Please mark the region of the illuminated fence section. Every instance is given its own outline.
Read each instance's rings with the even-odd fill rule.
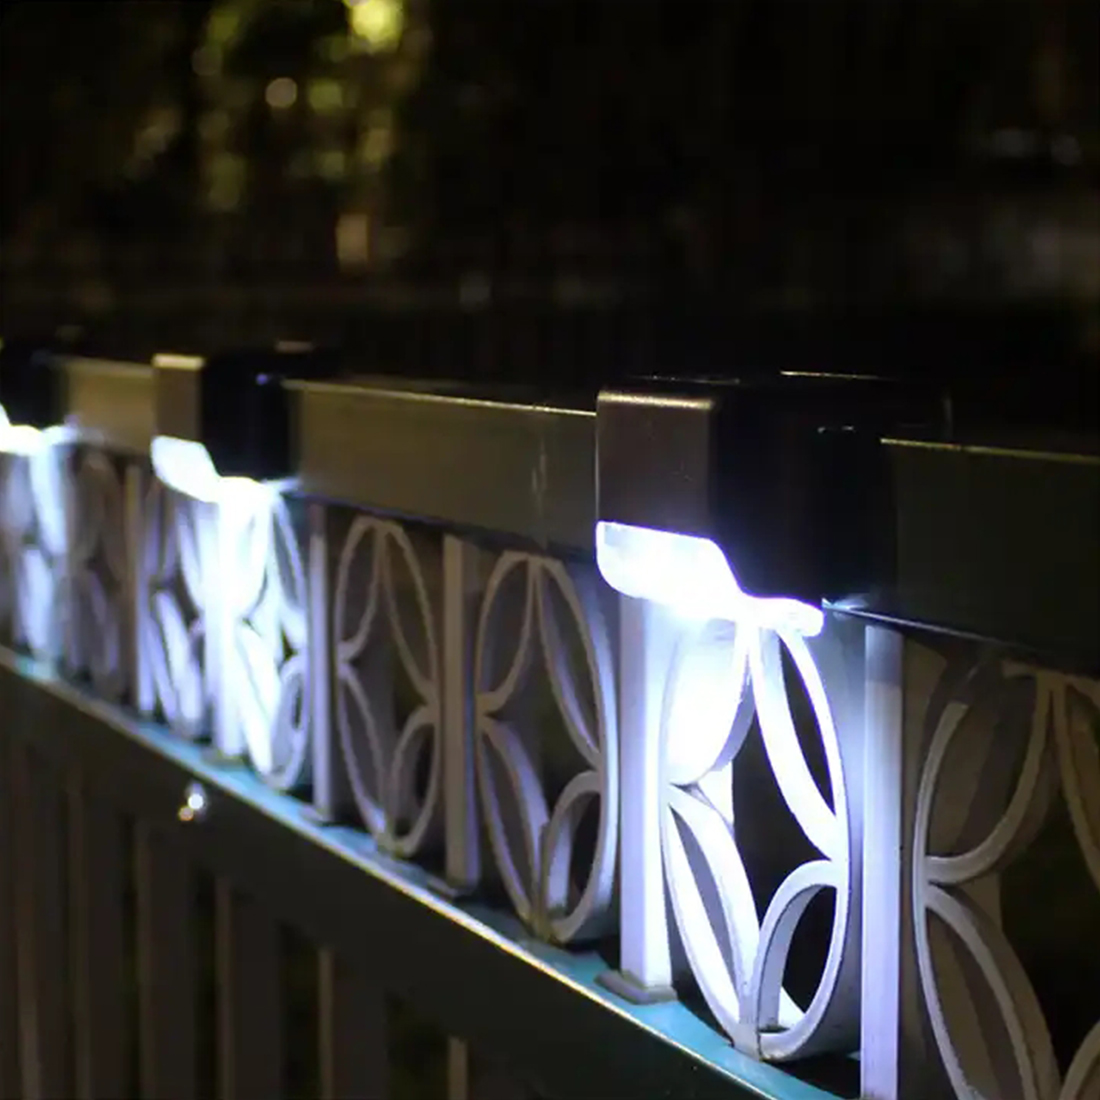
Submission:
[[[212,574],[218,563],[213,556],[217,519],[214,507],[172,490],[153,477],[149,469],[141,500],[138,572],[139,655],[140,661],[138,704],[143,715],[160,715],[174,732],[189,739],[209,734],[212,724],[213,694],[206,642],[209,627],[216,614],[218,595]]]
[[[272,491],[240,492],[216,501],[199,500],[152,479],[143,498],[138,604],[141,626],[142,711],[161,714],[172,729],[189,738],[208,737],[225,757],[246,757],[261,776],[278,790],[299,787],[308,777],[311,709],[307,637],[307,561],[300,509],[294,500]]]
[[[1096,825],[1100,811],[1100,718],[1098,681],[1025,664],[974,646],[874,629],[869,632],[869,715],[876,738],[868,752],[863,1060],[868,1095],[1027,1096],[1088,1100],[1100,1093],[1100,972],[1096,951],[1100,912]]]
[[[854,1050],[858,1044],[861,866],[862,654],[858,630],[835,622],[818,638],[718,620],[687,623],[653,604],[628,610],[622,647],[624,709],[630,717],[624,737],[624,812],[622,978],[614,986],[644,998],[660,998],[694,980],[717,1020],[740,1049],[770,1060],[787,1060],[819,1050]],[[829,911],[805,922],[824,947],[810,982],[799,972],[801,1004],[787,990],[792,945],[810,905],[819,896]],[[673,944],[680,946],[684,962],[674,966]],[[774,791],[770,802],[758,794],[765,787]]]
[[[328,753],[317,773],[332,779],[316,791],[318,809],[329,818],[350,811],[386,851],[431,866],[461,892],[473,891],[488,876],[531,930],[560,944],[610,929],[618,824],[616,710],[607,611],[614,609],[590,565],[573,566],[536,554],[485,549],[456,536],[315,504],[333,567],[325,613],[331,628],[333,691]]]
[[[280,487],[220,479],[215,491],[162,481],[149,457],[148,368],[70,364],[70,436],[34,453],[0,453],[0,776],[11,836],[27,836],[36,782],[21,754],[71,762],[64,795],[73,821],[100,821],[67,848],[47,829],[8,881],[24,905],[4,909],[0,940],[43,912],[43,867],[66,850],[75,927],[102,929],[107,893],[83,888],[98,858],[102,820],[84,816],[99,799],[118,799],[135,818],[141,1092],[153,1094],[176,1057],[173,1041],[201,985],[182,980],[181,1009],[152,995],[191,949],[180,921],[189,867],[210,865],[221,1083],[273,1081],[279,1021],[277,921],[319,929],[315,998],[322,1094],[385,1096],[390,986],[439,1011],[440,1076],[454,1099],[473,1077],[467,1042],[509,1070],[492,1073],[501,1095],[582,1095],[574,1069],[607,1093],[870,1099],[1095,1100],[1100,1095],[1100,681],[1015,650],[875,623],[794,600],[756,600],[740,588],[717,545],[666,533],[655,541],[597,531],[591,504],[592,414],[360,386],[303,385],[297,396],[302,470]],[[589,1044],[574,1067],[518,1020],[543,996],[556,1042]],[[129,391],[136,418],[107,424],[97,387]],[[52,1048],[44,1030],[20,1042],[23,1081]],[[48,976],[49,923],[18,988]],[[115,761],[129,768],[123,790],[100,789]],[[77,963],[94,957],[94,942],[74,938]]]
[[[0,607],[0,636],[44,660],[56,659],[60,651],[65,593],[66,516],[63,453],[54,447],[46,446],[28,450],[0,450]]]
[[[65,517],[67,528],[65,633],[61,664],[67,676],[88,680],[97,696],[115,702],[134,699],[135,676],[140,649],[135,632],[135,553],[140,517],[133,507],[141,491],[145,459],[77,441],[54,460],[61,462],[65,480]]]

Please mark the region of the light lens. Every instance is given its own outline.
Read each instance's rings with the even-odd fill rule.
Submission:
[[[154,470],[159,480],[171,489],[198,501],[226,506],[229,512],[239,511],[241,517],[250,516],[256,508],[272,499],[273,495],[292,486],[292,481],[261,481],[241,476],[223,476],[219,474],[205,445],[200,442],[159,435],[152,442],[151,457]]]
[[[23,456],[29,456],[38,452],[44,444],[43,431],[30,425],[13,425],[4,407],[0,404],[0,452]]]
[[[794,599],[756,597],[743,593],[722,550],[711,539],[615,523],[599,522],[596,528],[597,565],[605,581],[622,594],[659,603],[686,618],[697,621],[721,620],[814,637],[822,631],[824,619],[821,609]]]
[[[12,423],[4,407],[0,404],[0,452],[28,458],[40,454],[51,446],[68,442],[75,438],[75,430],[68,425],[58,424],[42,429],[29,425]]]
[[[200,501],[214,503],[221,498],[221,479],[205,446],[200,442],[159,435],[153,439],[151,447],[152,464],[157,477],[169,488]]]

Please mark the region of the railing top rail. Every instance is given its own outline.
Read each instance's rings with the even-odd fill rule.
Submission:
[[[887,507],[875,516],[885,557],[881,584],[834,609],[1005,643],[1084,672],[1100,668],[1097,610],[1100,599],[1100,450],[1093,439],[1040,434],[938,439],[913,431],[883,438],[888,484]],[[427,383],[408,387],[389,379],[365,379],[350,383],[296,383],[302,489],[320,497],[591,554],[597,517],[597,416],[593,406],[471,395],[464,387]]]
[[[149,365],[105,359],[75,356],[64,359],[66,412],[69,422],[85,437],[127,452],[146,452],[156,431],[153,368]]]
[[[1004,643],[1086,673],[1100,668],[1100,570],[1100,449],[1094,439],[1036,433],[966,438],[906,429],[883,437],[887,493],[874,518],[881,560],[874,586],[830,605],[835,609]],[[520,387],[479,388],[462,383],[362,376],[330,381],[289,382],[299,490],[310,496],[584,556],[593,553],[598,506],[598,419],[594,393],[550,398]],[[152,367],[73,356],[65,361],[69,420],[89,437],[126,451],[143,451],[157,432],[155,379]]]
[[[595,407],[495,399],[371,382],[354,384],[295,383],[300,488],[308,494],[457,527],[486,530],[532,543],[591,554],[595,521]]]
[[[1100,664],[1100,452],[1077,441],[1031,440],[1027,446],[900,439],[887,439],[894,505],[891,520],[896,573],[893,586],[865,601],[860,610],[871,615],[988,640],[1001,641],[1075,671],[1095,673]]]

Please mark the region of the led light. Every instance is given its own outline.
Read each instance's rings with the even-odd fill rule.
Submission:
[[[200,442],[159,435],[152,440],[151,455],[154,470],[159,480],[171,489],[201,502],[232,507],[241,506],[246,512],[255,503],[289,486],[289,482],[266,482],[238,476],[223,476],[219,474],[205,445]]]
[[[27,457],[39,453],[51,440],[46,431],[27,424],[12,424],[3,406],[0,404],[0,452]]]
[[[13,425],[0,422],[0,452],[29,458],[42,453],[54,445],[64,443],[72,439],[74,434],[67,425],[58,425],[45,429],[36,428],[30,425]]]
[[[597,565],[605,581],[622,594],[663,604],[685,618],[700,621],[717,619],[813,637],[822,632],[824,617],[821,609],[794,599],[753,597],[743,592],[722,550],[711,539],[603,521],[596,526]]]
[[[27,456],[38,452],[42,446],[42,430],[29,425],[12,425],[2,406],[0,406],[0,452],[16,455]]]
[[[165,436],[156,436],[151,443],[151,457],[154,470],[160,481],[170,488],[194,499],[208,503],[219,501],[221,494],[221,479],[205,446],[200,442]]]
[[[261,482],[280,482],[293,477],[295,461],[291,427],[291,398],[283,383],[288,379],[321,377],[334,372],[334,356],[305,343],[283,341],[268,347],[233,349],[206,357],[158,353],[153,360],[155,424],[152,460],[162,482],[197,500],[213,502],[222,496],[221,479],[239,476]]]

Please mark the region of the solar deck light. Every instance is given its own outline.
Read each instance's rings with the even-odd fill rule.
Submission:
[[[283,381],[291,377],[315,377],[330,372],[332,359],[303,344],[280,344],[268,349],[227,352],[207,358],[166,353],[154,357],[155,379],[156,431],[151,450],[154,471],[164,484],[200,501],[225,503],[254,493],[257,487],[281,487],[294,476],[289,405]]]
[[[8,458],[0,472],[5,475],[0,481],[0,548],[12,574],[5,581],[12,589],[0,598],[16,616],[15,638],[41,658],[53,658],[58,634],[56,617],[58,582],[63,582],[67,527],[64,464],[55,446],[72,438],[72,431],[64,422],[58,356],[43,343],[28,341],[0,342],[0,455]],[[18,470],[25,474],[24,493],[12,492],[15,483],[8,478]],[[15,500],[22,500],[22,506],[11,506]]]
[[[30,457],[67,435],[63,424],[62,393],[55,353],[37,344],[18,342],[0,342],[0,452]]]
[[[633,392],[601,392],[597,409],[597,563],[604,580],[621,593],[657,602],[691,619],[722,619],[813,636],[822,629],[824,602],[857,600],[883,583],[892,558],[881,542],[890,525],[883,510],[888,483],[879,428],[903,415],[913,399],[891,383],[871,378],[791,374],[760,379],[715,383],[643,383]]]
[[[154,431],[151,446],[152,465],[159,482],[202,506],[192,511],[196,551],[190,596],[200,615],[203,646],[200,674],[204,700],[210,701],[212,742],[219,753],[235,758],[246,754],[259,772],[269,778],[275,771],[274,733],[280,708],[279,663],[270,656],[281,649],[284,602],[281,588],[268,587],[276,557],[275,544],[281,493],[293,487],[297,472],[292,437],[290,400],[283,381],[332,375],[332,359],[303,344],[281,344],[270,348],[223,353],[207,358],[169,354],[154,357]],[[181,727],[190,734],[205,707],[204,702]],[[256,609],[272,590],[277,593],[262,616]],[[190,656],[169,653],[165,665],[180,664]]]
[[[824,626],[822,608],[791,598],[753,597],[742,590],[723,551],[713,539],[631,525],[600,521],[596,531],[597,564],[604,579],[619,592],[665,605],[684,617],[695,620],[721,619],[733,622],[749,622],[761,628],[788,629],[806,636],[816,636]]]

